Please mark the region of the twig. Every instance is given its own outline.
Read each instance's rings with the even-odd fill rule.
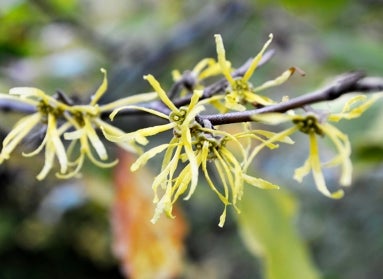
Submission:
[[[236,123],[254,121],[250,118],[254,115],[275,112],[280,112],[282,113],[292,109],[302,108],[304,106],[324,101],[334,100],[345,94],[357,92],[364,93],[378,92],[383,90],[383,78],[373,77],[364,77],[364,74],[360,72],[352,72],[341,75],[329,85],[321,89],[289,100],[281,103],[263,107],[258,109],[241,112],[232,112],[224,114],[216,114],[199,116],[198,120],[201,124],[205,120],[210,121],[214,125],[218,125]]]

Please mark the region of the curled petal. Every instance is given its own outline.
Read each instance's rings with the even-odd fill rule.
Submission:
[[[352,98],[346,103],[341,113],[335,114],[337,113],[331,114],[327,117],[329,121],[337,122],[341,120],[342,119],[353,119],[361,116],[362,112],[363,113],[377,101],[383,95],[379,94],[376,94],[367,100],[366,101],[367,97],[363,95],[359,95]],[[364,101],[363,103],[358,106],[354,107],[356,108],[351,108],[351,107],[354,103]]]
[[[195,190],[197,186],[198,182],[198,171],[199,165],[198,165],[196,156],[191,144],[192,140],[191,139],[190,129],[188,127],[184,127],[181,132],[182,132],[183,145],[188,158],[191,170],[191,174],[192,174],[190,190],[186,198],[184,199],[189,199]]]
[[[261,114],[256,114],[250,117],[254,120],[263,123],[274,125],[280,124],[285,122],[290,121],[293,119],[293,116],[282,113],[265,113]]]
[[[301,183],[304,177],[310,173],[311,167],[310,161],[311,160],[307,159],[302,166],[296,169],[295,170],[294,175],[294,179]]]
[[[232,84],[234,83],[234,80],[232,76],[231,75],[230,71],[231,65],[230,67],[230,62],[227,61],[225,55],[225,51],[221,35],[217,34],[215,36],[214,34],[216,44],[216,48],[218,59],[219,65],[220,63],[221,70],[224,75],[231,85]]]
[[[45,147],[46,148],[45,155],[44,165],[42,170],[40,172],[36,177],[38,180],[43,180],[47,175],[52,168],[53,167],[55,151],[54,153],[54,147],[52,142],[48,140]]]
[[[109,158],[108,157],[106,149],[103,143],[100,139],[90,121],[88,118],[84,118],[84,132],[87,136],[90,142],[101,160],[105,160]]]
[[[327,166],[341,165],[342,170],[340,180],[340,185],[347,186],[351,185],[352,175],[352,164],[350,159],[351,151],[351,146],[347,135],[343,133],[333,126],[327,123],[323,124],[324,129],[323,129],[334,144],[338,152],[338,154],[334,159],[324,165]]]
[[[236,93],[235,92],[231,92],[231,93],[225,95],[225,107],[232,110],[239,111],[245,111],[246,109],[246,107],[239,103],[240,101]]]
[[[244,181],[253,186],[263,189],[277,189],[281,188],[277,185],[270,183],[270,182],[263,179],[250,176],[246,174],[243,174]]]
[[[2,150],[0,154],[0,164],[4,160],[9,158],[10,154],[16,147],[26,136],[40,121],[41,117],[39,113],[34,114],[30,115],[23,118],[18,121],[10,132],[3,141],[3,146]]]
[[[150,93],[146,93],[138,94],[123,98],[117,100],[110,103],[106,104],[100,106],[100,111],[103,112],[113,110],[121,107],[143,102],[147,102],[155,99],[158,95],[157,93],[151,92]]]
[[[153,76],[149,74],[150,75],[145,75],[144,78],[146,80],[150,83],[153,88],[157,93],[162,101],[170,110],[175,112],[179,110],[178,109],[169,98],[166,93],[162,88],[158,81]]]
[[[171,201],[171,193],[170,188],[164,195],[161,199],[157,204],[153,218],[151,219],[151,223],[155,224],[163,212],[165,212],[168,217],[174,219],[175,217],[172,213],[173,205]]]
[[[195,68],[194,67],[193,72],[199,73],[198,76],[198,78],[202,80],[207,78],[210,77],[215,76],[221,73],[222,72],[221,69],[220,65],[213,59],[209,58],[211,59],[206,59],[206,61],[204,65],[202,65],[207,67],[204,69],[198,68],[199,65],[197,64]]]
[[[264,106],[270,105],[275,103],[273,100],[267,97],[256,94],[250,91],[246,92],[245,91],[244,97],[247,102],[250,103],[260,104]]]
[[[325,195],[326,196],[335,199],[339,199],[343,197],[345,192],[341,189],[335,192],[331,193],[328,189],[326,185],[324,177],[322,172],[317,143],[316,136],[313,132],[309,134],[310,140],[310,150],[309,163],[310,163],[314,179],[314,180],[319,191]]]
[[[166,149],[169,148],[169,144],[162,144],[160,145],[155,147],[147,151],[140,156],[131,166],[131,171],[135,171],[143,165],[145,165],[147,162],[149,160],[158,154],[162,152]]]
[[[194,90],[193,93],[192,97],[187,110],[189,115],[190,114],[193,111],[203,93],[203,90]],[[193,113],[195,114],[190,116],[188,115],[187,117],[192,118],[194,118],[196,114],[203,110],[201,110],[200,111]]]
[[[277,133],[272,132],[264,130],[252,130],[249,132],[259,134],[264,136],[268,138],[269,139],[273,138]],[[282,142],[288,144],[293,144],[295,143],[290,137],[286,136],[277,140],[280,142]]]
[[[290,68],[284,72],[278,77],[273,80],[268,81],[259,86],[254,89],[255,92],[260,91],[265,89],[283,84],[286,81],[292,76],[295,71],[295,69],[296,68],[292,67]]]
[[[84,132],[83,128],[78,130],[72,131],[64,133],[64,139],[69,140],[75,140],[79,139],[83,136]]]
[[[271,43],[273,38],[273,34],[269,34],[269,40],[266,42],[261,50],[254,59],[253,59],[251,64],[243,77],[244,82],[245,81],[248,81],[257,67],[262,58],[263,55],[267,48],[270,44]]]
[[[92,106],[96,105],[99,100],[103,95],[106,92],[108,84],[107,79],[107,75],[106,70],[102,68],[100,71],[103,73],[104,77],[102,83],[99,87],[95,93],[91,98],[91,100],[90,105]]]
[[[169,119],[169,116],[165,114],[160,112],[153,109],[137,106],[131,105],[127,105],[129,106],[125,106],[119,107],[113,110],[109,117],[112,120],[114,120],[115,116],[122,110],[127,109],[134,109],[144,111],[157,116],[165,119]]]
[[[247,170],[249,166],[254,159],[257,154],[266,146],[271,143],[284,140],[294,133],[298,130],[298,126],[294,126],[292,127],[287,129],[281,132],[277,133],[272,137],[262,143],[254,148],[248,157],[245,164],[244,169],[245,170]]]
[[[219,221],[220,219],[218,226],[222,228],[224,225],[226,218],[227,206],[226,203],[223,211],[221,215],[220,216]]]
[[[77,176],[75,177],[80,176],[80,171],[83,165],[85,159],[85,155],[84,153],[80,153],[79,157],[74,161],[70,162],[71,167],[76,167],[72,170],[64,174],[60,173],[57,173],[56,176],[61,179],[67,179]]]

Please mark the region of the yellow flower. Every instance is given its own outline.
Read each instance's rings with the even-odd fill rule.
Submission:
[[[215,37],[218,60],[222,73],[229,82],[229,88],[227,89],[227,93],[225,97],[225,105],[228,109],[240,111],[244,111],[246,109],[245,104],[250,103],[254,105],[260,104],[261,105],[269,105],[275,102],[269,98],[256,93],[260,91],[284,83],[294,72],[296,68],[290,68],[275,79],[268,81],[257,87],[253,87],[249,80],[258,66],[262,58],[265,51],[272,41],[273,35],[269,34],[269,39],[265,44],[259,53],[255,56],[243,77],[237,78],[233,78],[231,74],[231,64],[226,58],[222,37],[216,33]]]
[[[220,217],[219,224],[220,228],[224,225],[226,217],[227,206],[231,205],[239,212],[236,203],[241,199],[243,192],[243,188],[245,183],[264,189],[278,189],[279,187],[265,180],[248,175],[244,171],[241,163],[226,146],[226,143],[231,140],[237,144],[243,159],[246,155],[246,152],[236,137],[224,132],[200,127],[198,139],[194,137],[193,145],[198,168],[202,168],[201,169],[211,190],[215,193],[224,205],[224,209]],[[181,152],[180,147],[172,156],[167,156],[170,154],[165,154],[163,163],[162,165],[174,170],[173,175],[170,179],[166,180],[166,187],[161,198],[156,197],[157,207],[151,222],[155,223],[164,211],[170,217],[174,217],[172,214],[173,205],[178,199],[182,195],[188,190],[188,194],[183,198],[187,200],[194,194],[195,187],[190,186],[193,176],[191,171],[192,163],[188,162],[175,176],[175,168],[171,165],[176,164],[177,160],[187,158],[186,154]],[[218,175],[218,182],[213,182],[209,173],[208,163],[212,163]],[[157,184],[162,178],[158,180],[155,179],[154,184]]]
[[[239,213],[239,210],[236,205],[243,195],[243,188],[246,183],[262,189],[277,189],[280,187],[273,184],[266,180],[249,175],[244,168],[244,162],[246,162],[246,152],[239,140],[243,135],[243,133],[232,135],[226,132],[203,128],[202,131],[208,134],[206,136],[202,143],[198,143],[202,146],[200,153],[201,167],[207,182],[210,187],[218,196],[224,205],[224,210],[220,217],[219,227],[223,227],[225,221],[227,205],[232,205]],[[207,164],[210,161],[214,166],[218,174],[219,179],[218,184],[222,185],[221,191],[216,187],[209,174]],[[241,154],[242,160],[239,160],[227,146],[228,141],[233,141],[237,146],[236,150]]]
[[[188,82],[193,87],[187,88],[189,90],[183,90],[180,95],[182,96],[191,91],[195,89],[203,89],[202,82],[206,79],[221,74],[221,70],[220,66],[215,59],[211,58],[206,58],[198,62],[194,68],[190,71],[184,73],[189,74],[185,77],[191,79],[183,81],[186,83]],[[182,77],[181,73],[177,70],[172,71],[173,81],[178,82]]]
[[[277,124],[288,121],[292,121],[295,125],[277,134],[269,139],[266,143],[273,142],[289,136],[298,131],[308,134],[309,138],[310,151],[309,156],[302,167],[296,169],[294,177],[297,181],[301,182],[303,178],[311,171],[318,190],[326,196],[336,199],[342,198],[344,194],[344,190],[340,189],[332,193],[328,190],[322,171],[322,167],[331,167],[340,165],[341,169],[341,175],[339,181],[340,185],[347,186],[351,185],[352,175],[352,164],[350,159],[351,149],[350,143],[347,135],[328,122],[336,122],[342,119],[350,119],[358,117],[375,102],[379,95],[376,95],[369,99],[365,96],[356,96],[350,99],[345,105],[341,113],[331,113],[324,117],[318,116],[312,113],[303,116],[278,113],[270,113],[252,116],[254,120],[271,124]],[[326,136],[331,140],[335,147],[337,154],[334,158],[327,162],[321,164],[318,147],[317,138],[318,134],[320,137]],[[254,150],[251,156],[253,158],[258,151],[263,147],[262,144]],[[362,100],[361,104],[353,108],[352,105]]]
[[[173,130],[174,135],[168,144],[160,145],[149,150],[142,154],[131,167],[132,172],[136,170],[150,159],[162,152],[166,150],[163,161],[160,173],[155,179],[152,186],[155,193],[154,202],[158,204],[159,200],[157,193],[159,188],[168,189],[164,191],[170,191],[172,187],[172,182],[180,160],[181,153],[185,153],[190,166],[191,178],[191,183],[190,188],[194,190],[198,182],[198,162],[192,145],[193,137],[192,130],[199,125],[195,120],[196,115],[204,109],[203,102],[207,102],[207,99],[199,103],[199,99],[202,94],[201,90],[195,90],[190,101],[189,105],[185,107],[177,108],[169,98],[156,79],[151,74],[143,77],[149,82],[156,92],[163,103],[170,111],[169,115],[150,109],[131,106],[125,106],[117,109],[111,114],[112,120],[116,114],[123,109],[130,108],[140,109],[165,119],[169,121],[169,123],[152,127],[140,129],[134,132],[121,136],[107,136],[109,140],[120,142],[134,139],[140,144],[144,145],[148,142],[147,137],[169,130]],[[170,211],[166,211],[168,212],[171,217]]]
[[[57,121],[56,117],[52,114],[48,114],[48,122],[45,136],[42,142],[38,148],[34,151],[30,153],[24,154],[24,156],[33,156],[39,154],[45,146],[45,157],[44,166],[40,173],[35,177],[39,180],[43,180],[48,174],[53,167],[55,154],[60,165],[60,173],[63,174],[68,171],[68,159],[66,153],[65,147],[61,140],[62,134],[70,127],[65,124],[58,128],[57,127]]]
[[[173,205],[181,195],[188,191],[184,199],[189,199],[196,190],[200,167],[205,177],[209,186],[218,196],[224,205],[224,210],[220,218],[219,227],[224,225],[227,205],[233,205],[236,209],[236,203],[242,196],[244,182],[262,188],[276,188],[277,186],[259,178],[252,177],[244,172],[240,162],[226,146],[226,142],[230,140],[236,143],[244,160],[246,156],[246,152],[237,138],[229,133],[202,127],[195,119],[196,115],[204,110],[204,104],[208,103],[211,99],[199,100],[202,91],[194,90],[189,106],[177,108],[169,98],[158,82],[152,75],[144,76],[156,91],[164,105],[170,110],[169,115],[150,109],[133,106],[125,106],[114,111],[111,116],[112,119],[120,110],[128,108],[136,108],[166,119],[169,123],[143,129],[117,137],[108,137],[115,142],[134,139],[139,143],[144,145],[148,142],[147,137],[169,130],[173,130],[173,136],[169,143],[159,145],[150,149],[142,154],[131,166],[131,170],[135,171],[149,160],[158,154],[165,152],[159,174],[155,178],[152,185],[154,192],[154,201],[157,205],[154,215],[151,221],[155,223],[163,212],[169,217],[174,218],[172,213]],[[219,183],[223,187],[217,187],[210,177],[207,165],[208,160],[213,162],[219,177]],[[245,133],[241,133],[238,137],[243,138]],[[250,137],[257,137],[253,131]]]
[[[0,163],[9,158],[12,152],[31,131],[41,123],[46,123],[47,126],[45,135],[43,141],[37,149],[29,153],[23,153],[24,156],[33,156],[41,152],[42,149],[45,148],[45,160],[44,167],[37,176],[38,181],[44,179],[53,166],[54,158],[56,156],[59,162],[61,173],[65,173],[68,168],[68,160],[66,155],[64,146],[60,138],[61,136],[69,127],[65,124],[59,127],[58,128],[57,119],[61,114],[66,105],[62,105],[56,100],[50,96],[46,95],[43,91],[35,88],[19,87],[10,90],[10,95],[1,95],[0,98],[4,98],[13,100],[35,106],[37,110],[37,112],[24,117],[18,121],[10,132],[5,138],[3,142],[3,147],[0,156]]]
[[[100,129],[109,135],[120,136],[125,133],[121,130],[107,123],[101,119],[102,114],[120,106],[152,100],[157,95],[153,93],[141,94],[125,98],[100,106],[97,104],[100,99],[107,90],[107,84],[106,71],[101,69],[104,75],[103,81],[92,97],[90,103],[86,105],[70,105],[48,95],[40,89],[27,87],[20,87],[11,89],[9,95],[5,94],[0,94],[0,98],[24,103],[36,108],[36,112],[24,117],[18,121],[10,132],[5,138],[3,142],[3,147],[0,154],[0,163],[9,158],[11,154],[27,135],[31,133],[37,126],[41,125],[46,126],[44,138],[40,145],[34,151],[27,153],[23,153],[24,156],[34,156],[40,153],[44,150],[45,154],[45,159],[43,168],[37,176],[38,181],[44,179],[54,166],[54,159],[57,158],[60,167],[60,171],[57,175],[62,178],[68,178],[78,173],[82,166],[86,156],[95,164],[101,167],[109,167],[114,165],[117,161],[110,163],[104,163],[108,158],[105,146],[100,138],[97,134],[96,129]],[[118,143],[120,146],[130,151],[139,151],[132,140],[131,142]],[[69,160],[78,142],[80,146],[79,150],[80,154],[74,161]],[[71,142],[67,151],[61,138],[63,138]],[[98,160],[93,154],[92,147],[99,158]]]
[[[111,136],[118,137],[124,135],[123,131],[107,123],[101,119],[101,114],[114,109],[118,107],[139,102],[144,102],[152,100],[156,94],[139,94],[135,96],[128,97],[100,106],[97,103],[107,90],[107,82],[106,71],[102,69],[104,76],[103,82],[92,97],[89,105],[76,105],[72,106],[65,111],[64,116],[66,120],[74,130],[64,134],[64,139],[71,141],[69,148],[70,153],[76,153],[74,150],[77,144],[79,144],[78,152],[79,156],[71,162],[72,171],[68,172],[64,175],[60,175],[61,178],[68,178],[77,174],[80,170],[86,157],[94,164],[103,168],[108,168],[113,166],[119,161],[105,162],[108,158],[106,147],[95,130],[100,129],[107,140]],[[140,150],[134,143],[134,141],[126,141],[118,144],[121,147],[131,152],[139,152]],[[93,149],[97,155],[97,158],[93,153]]]

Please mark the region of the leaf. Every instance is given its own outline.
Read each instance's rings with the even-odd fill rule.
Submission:
[[[319,278],[318,273],[312,263],[305,245],[297,232],[292,219],[296,210],[296,203],[292,196],[282,189],[277,191],[267,191],[254,188],[245,187],[245,192],[239,205],[241,212],[238,216],[239,229],[245,244],[249,250],[256,256],[261,258],[264,268],[264,278],[271,279],[301,278],[310,279],[315,279]]]
[[[186,233],[186,223],[178,208],[174,207],[175,219],[160,218],[154,226],[150,221],[153,215],[155,207],[153,203],[153,194],[151,184],[153,180],[153,175],[143,168],[133,173],[129,171],[131,165],[136,159],[133,155],[121,151],[120,161],[115,173],[115,199],[112,211],[113,230],[114,240],[113,246],[114,253],[121,263],[122,269],[126,277],[134,279],[147,278],[173,278],[179,276],[182,269],[183,260],[184,240]]]

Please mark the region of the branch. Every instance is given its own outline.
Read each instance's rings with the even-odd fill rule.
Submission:
[[[333,100],[345,94],[358,92],[363,93],[369,93],[383,91],[383,78],[377,77],[364,77],[364,74],[360,72],[353,72],[349,73],[346,73],[340,76],[327,86],[314,92],[303,95],[278,104],[263,107],[258,109],[241,112],[232,112],[224,114],[219,114],[199,116],[198,118],[198,122],[203,123],[204,120],[210,121],[212,125],[218,125],[236,123],[254,121],[250,118],[256,114],[276,112],[285,112],[292,109],[302,108],[302,107],[319,102]]]

